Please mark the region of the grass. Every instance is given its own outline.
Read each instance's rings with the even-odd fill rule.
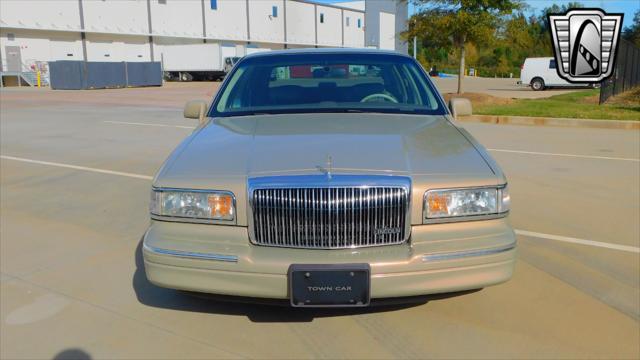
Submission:
[[[588,90],[553,96],[545,99],[513,99],[503,104],[484,101],[474,101],[474,114],[485,115],[502,115],[536,117],[592,119],[615,120],[631,120],[640,121],[640,87],[614,97],[602,105],[598,105],[599,95],[599,89]]]

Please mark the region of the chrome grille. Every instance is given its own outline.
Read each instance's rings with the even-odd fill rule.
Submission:
[[[261,245],[300,248],[334,249],[399,244],[408,239],[410,226],[407,219],[409,207],[409,186],[337,186],[328,187],[313,187],[259,188],[251,190],[251,215],[250,228],[253,243]]]

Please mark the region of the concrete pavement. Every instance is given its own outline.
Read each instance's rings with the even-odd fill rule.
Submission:
[[[215,90],[205,85],[159,88],[74,92],[2,91],[0,101],[0,203],[0,358],[52,358],[60,354],[80,354],[92,358],[431,358],[640,358],[640,253],[565,242],[542,237],[519,236],[519,260],[512,281],[477,292],[441,299],[436,297],[421,305],[352,310],[298,310],[252,305],[222,303],[155,287],[145,280],[140,255],[140,239],[148,223],[148,198],[151,175],[196,122],[182,119],[180,107],[186,99],[202,97]],[[545,235],[556,235],[640,248],[640,132],[636,131],[464,124],[491,151],[509,177],[513,206],[511,220],[515,228]],[[10,159],[5,156],[119,172],[111,174]]]

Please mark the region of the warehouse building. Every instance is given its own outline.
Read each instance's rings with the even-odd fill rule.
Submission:
[[[308,47],[372,47],[406,52],[406,44],[397,36],[405,27],[407,19],[407,2],[392,0],[375,0],[339,2],[329,4],[300,0],[28,0],[1,0],[0,5],[0,70],[7,72],[25,72],[46,68],[47,62],[61,60],[75,60],[95,62],[161,62],[165,72],[208,72],[224,70],[225,59],[273,49]]]

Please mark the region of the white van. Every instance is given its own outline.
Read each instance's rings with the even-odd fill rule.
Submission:
[[[551,57],[545,57],[543,58],[527,58],[521,68],[521,80],[519,84],[530,86],[535,91],[545,90],[545,88],[556,87],[584,87],[584,84],[576,84],[570,83],[558,76],[556,68],[557,66],[555,58]]]

